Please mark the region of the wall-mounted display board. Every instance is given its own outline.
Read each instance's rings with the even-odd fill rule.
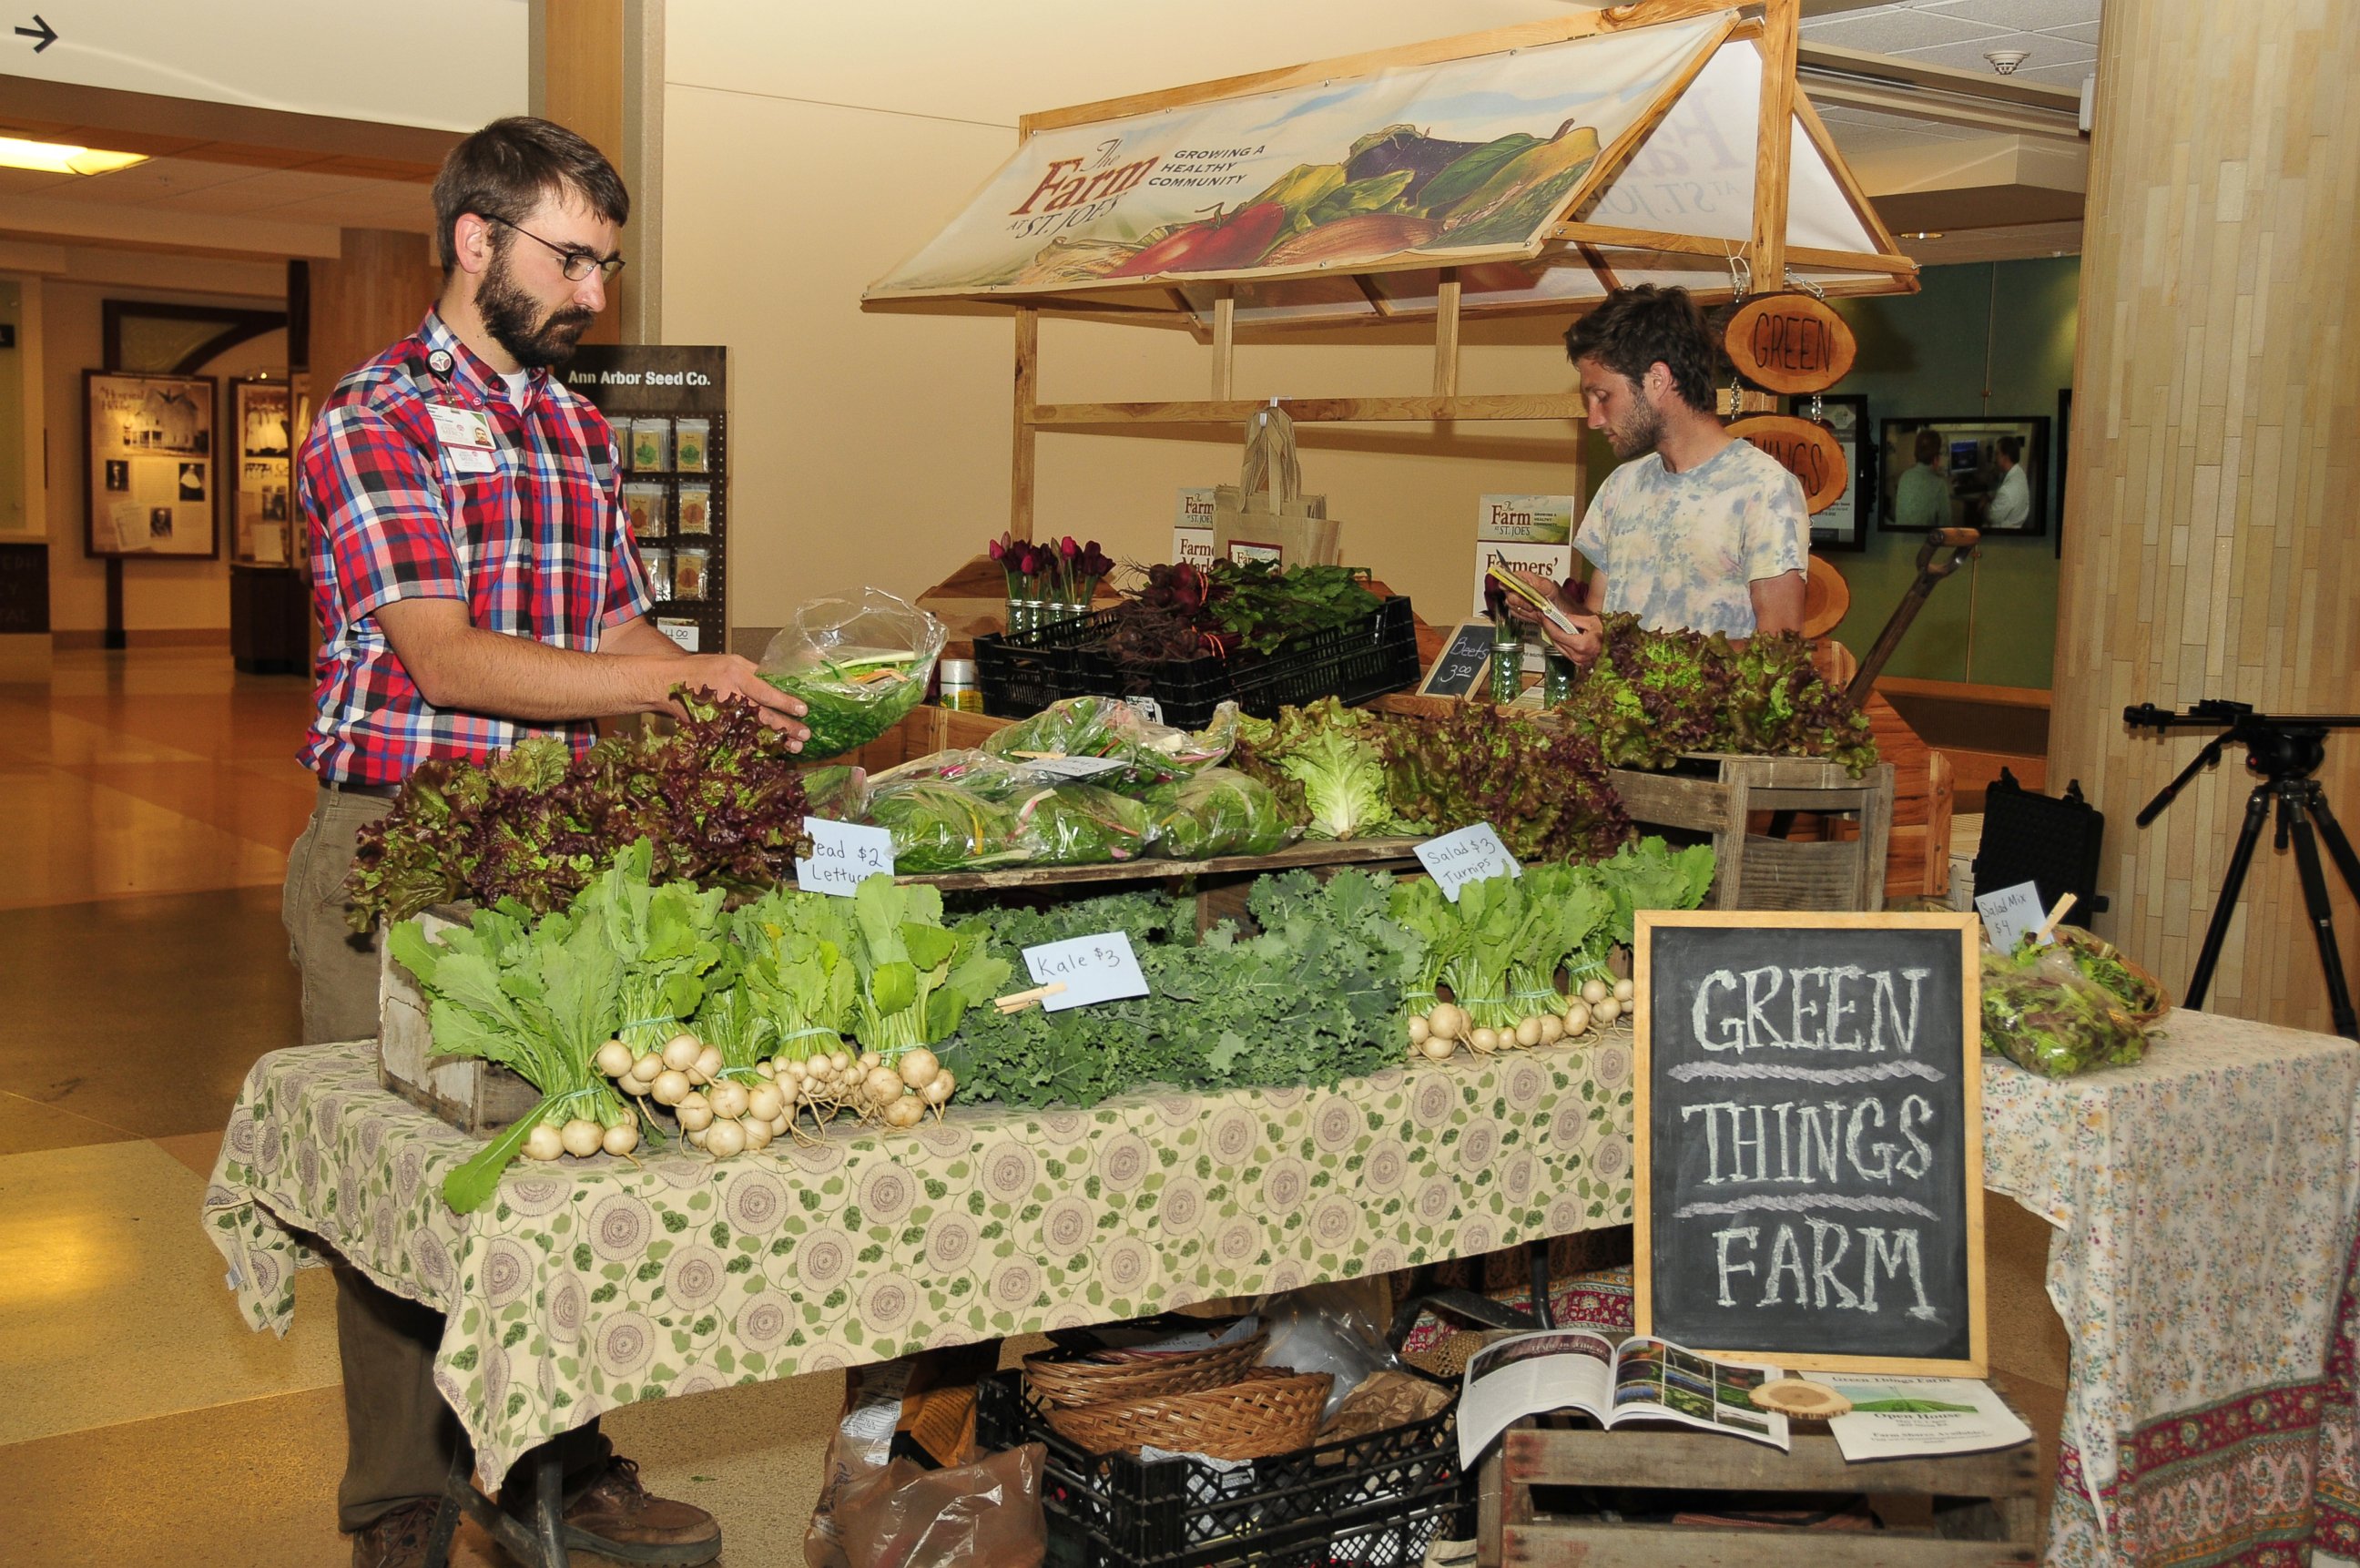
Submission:
[[[1973,528],[1985,536],[2038,536],[2047,531],[2049,419],[2046,416],[1975,415],[1954,418],[1886,418],[1882,425],[1881,466],[1884,476],[1879,527],[1891,532],[1924,532],[1935,528]]]
[[[296,561],[290,492],[290,466],[293,426],[292,389],[285,380],[243,379],[232,380],[229,431],[235,443],[233,485],[231,560],[243,565],[285,566]]]
[[[1703,1350],[1740,1354],[1792,1366],[1983,1376],[1985,1365],[1978,944],[1974,916],[1642,911],[1636,940],[1636,1329]]]
[[[726,349],[720,346],[597,345],[582,346],[561,374],[567,387],[596,406],[611,423],[623,464],[621,499],[657,601],[650,615],[656,625],[687,652],[703,653],[726,651],[728,527]]]
[[[85,552],[92,556],[162,556],[211,558],[219,552],[217,501],[222,475],[214,428],[217,384],[212,377],[123,373],[84,370]]]

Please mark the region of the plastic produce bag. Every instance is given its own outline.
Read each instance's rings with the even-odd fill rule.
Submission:
[[[1378,1372],[1399,1369],[1403,1365],[1385,1339],[1381,1326],[1362,1299],[1349,1287],[1329,1283],[1292,1291],[1266,1304],[1262,1312],[1270,1335],[1260,1360],[1262,1365],[1284,1367],[1299,1373],[1330,1373],[1334,1377],[1321,1420],[1333,1421],[1358,1387]]]
[[[1046,1552],[1046,1526],[1039,1490],[1046,1447],[1035,1442],[984,1457],[974,1463],[928,1472],[906,1457],[894,1456],[885,1467],[855,1476],[837,1490],[829,1525],[847,1568],[1038,1568]]]
[[[1146,798],[1155,810],[1153,852],[1176,860],[1198,860],[1225,855],[1260,855],[1274,851],[1298,835],[1301,829],[1291,822],[1275,791],[1245,773],[1224,768],[1207,768],[1184,780],[1152,792]]]
[[[2112,994],[2083,974],[2069,954],[2058,948],[2025,944],[2007,955],[1986,948],[1982,955],[1982,1009],[1984,1048],[2052,1080],[2107,1066],[2133,1064],[2144,1058],[2146,1035]]]
[[[891,832],[897,872],[916,873],[989,869],[1023,863],[1029,854],[1017,841],[1018,823],[1014,807],[958,782],[918,774],[898,779],[871,779],[865,814],[867,822]]]
[[[804,701],[809,710],[803,721],[812,731],[802,754],[806,761],[823,761],[863,745],[881,735],[923,698],[946,634],[936,618],[883,591],[869,588],[856,598],[829,596],[797,606],[786,626],[773,637],[759,666],[764,679]]]
[[[1038,789],[1017,806],[1015,840],[1028,864],[1066,866],[1098,864],[1136,858],[1149,851],[1155,831],[1153,815],[1145,802],[1087,784]]]
[[[1087,781],[1104,787],[1136,790],[1173,782],[1225,759],[1235,741],[1237,712],[1234,703],[1222,703],[1205,729],[1194,733],[1153,722],[1120,698],[1086,696],[1062,699],[1038,714],[991,734],[984,742],[989,753],[1013,763],[1032,762],[1035,774],[1046,774],[1041,763],[1061,759],[1105,759],[1123,762],[1122,768],[1092,774]]]

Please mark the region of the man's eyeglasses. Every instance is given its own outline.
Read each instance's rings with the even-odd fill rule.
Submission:
[[[602,258],[585,248],[562,247],[535,235],[511,221],[491,214],[480,214],[490,222],[497,223],[541,244],[561,257],[563,278],[573,281],[585,280],[595,269],[609,280],[624,267],[625,259],[618,256]]]

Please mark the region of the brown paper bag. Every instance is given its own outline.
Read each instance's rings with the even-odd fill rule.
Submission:
[[[1274,406],[1257,410],[1247,422],[1247,439],[1239,486],[1217,488],[1214,521],[1214,559],[1238,561],[1269,560],[1282,566],[1341,564],[1338,523],[1327,518],[1325,497],[1303,495],[1292,419]]]

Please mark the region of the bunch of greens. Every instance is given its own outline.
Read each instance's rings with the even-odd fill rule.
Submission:
[[[1132,859],[1147,851],[1155,835],[1154,813],[1147,802],[1087,784],[1070,784],[1035,790],[1015,811],[1016,839],[1026,863],[1036,865],[1085,865]],[[1164,787],[1185,790],[1187,784]]]
[[[1227,921],[1196,940],[1191,904],[1135,893],[1084,901],[1049,911],[997,910],[984,916],[1009,948],[1118,929],[1130,936],[1152,994],[1066,1012],[970,1013],[945,1058],[967,1091],[1011,1103],[1086,1105],[1152,1082],[1199,1089],[1328,1082],[1390,1064],[1397,1051],[1391,1039],[1404,982],[1423,963],[1417,939],[1386,916],[1386,883],[1364,873],[1345,872],[1323,884],[1302,873],[1260,880],[1248,897],[1259,931],[1249,935]]]
[[[1209,571],[1210,590],[1205,612],[1234,650],[1251,654],[1267,654],[1297,636],[1359,624],[1376,613],[1383,601],[1366,586],[1370,575],[1365,568],[1301,565],[1284,569],[1270,561],[1244,563],[1216,562]]]
[[[1985,949],[1982,958],[1982,1025],[1984,1048],[2043,1077],[2063,1078],[2100,1067],[2136,1063],[2144,1057],[2146,1036],[2110,993],[2082,974],[2070,956],[2051,948],[2027,944],[2006,955]]]
[[[840,647],[818,657],[807,668],[763,671],[764,679],[803,700],[808,709],[803,721],[811,732],[803,751],[805,759],[817,761],[850,751],[877,739],[923,699],[933,662],[916,650]]]
[[[1385,759],[1388,802],[1396,819],[1442,832],[1489,821],[1520,861],[1596,861],[1629,839],[1633,827],[1610,783],[1596,742],[1573,727],[1556,731],[1480,704],[1459,704],[1442,718],[1385,714],[1373,732]]]
[[[1395,885],[1391,897],[1391,916],[1422,938],[1426,960],[1405,1003],[1413,1015],[1429,1012],[1445,986],[1474,1026],[1512,1029],[1526,1018],[1565,1014],[1570,999],[1557,989],[1560,971],[1571,988],[1604,973],[1603,962],[1612,944],[1614,899],[1598,867],[1534,866],[1521,877],[1502,876],[1466,884],[1455,905],[1428,879],[1411,879]]]
[[[609,1032],[639,1054],[661,1047],[700,1006],[705,996],[707,981],[728,952],[727,923],[720,912],[725,892],[683,883],[652,883],[653,847],[642,839],[622,852],[574,902],[572,912],[576,920],[594,920],[612,948],[622,972],[617,1025]]]
[[[414,919],[392,927],[388,939],[392,956],[416,977],[428,1001],[433,1055],[475,1057],[508,1068],[541,1091],[542,1099],[531,1112],[444,1178],[444,1201],[458,1213],[471,1212],[491,1198],[504,1171],[544,1122],[552,1126],[585,1121],[606,1129],[631,1124],[635,1116],[593,1059],[617,1023],[626,970],[597,912],[541,916],[510,899],[477,913],[473,922],[431,938]]]
[[[651,878],[752,893],[777,883],[809,846],[802,826],[807,805],[794,751],[760,719],[757,706],[735,696],[707,700],[681,687],[673,694],[689,716],[670,734],[645,740],[604,739],[577,757],[563,739],[530,739],[486,765],[429,762],[412,774],[388,817],[362,829],[347,889],[355,930],[404,919],[437,904],[467,899],[487,905],[510,897],[534,912],[563,907],[622,848],[644,838],[651,844]]]
[[[1636,912],[1653,909],[1680,910],[1699,907],[1710,888],[1718,867],[1711,845],[1704,842],[1673,851],[1662,838],[1649,837],[1633,841],[1591,869],[1612,902],[1612,909],[1608,933],[1611,945],[1630,948],[1635,946]]]
[[[1858,775],[1878,760],[1868,719],[1823,681],[1810,663],[1808,642],[1794,633],[1754,637],[1740,651],[1721,633],[1644,630],[1632,614],[1604,616],[1602,652],[1562,708],[1570,727],[1595,739],[1611,767],[1666,768],[1683,752],[1700,751],[1827,757]]]
[[[1269,854],[1289,841],[1295,830],[1274,791],[1247,774],[1227,768],[1209,768],[1151,793],[1146,801],[1153,817],[1150,839],[1155,853],[1176,860],[1200,860],[1227,855]]]
[[[858,973],[847,954],[852,937],[842,900],[779,888],[739,908],[732,917],[732,937],[743,955],[738,983],[767,1022],[769,1037],[779,1058],[800,1059],[836,1048],[851,1020]]]
[[[864,880],[854,895],[847,951],[854,971],[852,1029],[859,1043],[890,1061],[903,1051],[945,1040],[956,1029],[967,1008],[994,997],[1011,971],[1007,959],[986,951],[987,929],[974,921],[945,928],[941,893],[929,886],[901,886],[881,873]]]
[[[1396,817],[1388,795],[1384,757],[1373,733],[1380,726],[1377,717],[1328,697],[1303,707],[1284,707],[1274,720],[1241,718],[1231,763],[1280,791],[1282,806],[1305,822],[1309,838],[1339,839],[1428,831],[1426,824]]]

